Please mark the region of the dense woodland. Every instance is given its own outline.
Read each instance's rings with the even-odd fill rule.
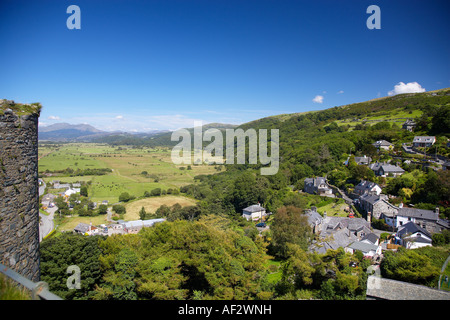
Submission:
[[[301,298],[336,299],[364,299],[368,261],[358,254],[352,255],[340,250],[329,250],[324,256],[306,251],[313,236],[303,212],[312,205],[321,205],[322,197],[295,192],[302,189],[304,177],[327,176],[330,182],[341,189],[349,191],[362,179],[374,181],[383,186],[383,192],[396,197],[391,201],[412,204],[419,208],[433,208],[439,205],[441,218],[450,218],[450,181],[449,171],[434,171],[431,165],[402,152],[401,143],[410,143],[415,135],[436,135],[436,146],[424,151],[430,154],[448,156],[447,140],[450,136],[450,90],[443,90],[434,95],[427,93],[402,95],[287,117],[269,117],[243,125],[243,129],[280,129],[280,169],[276,175],[262,176],[259,172],[259,165],[225,165],[226,170],[213,175],[196,176],[196,183],[180,188],[179,192],[199,200],[198,205],[184,208],[162,206],[156,215],[167,218],[167,222],[144,229],[135,235],[122,235],[105,238],[97,236],[89,237],[67,234],[44,240],[41,247],[41,278],[50,284],[51,290],[67,299],[297,299]],[[436,285],[440,266],[450,252],[449,234],[439,235],[436,247],[388,253],[382,264],[382,274],[387,277],[432,286]],[[408,112],[421,111],[415,132],[402,131],[400,124],[382,121],[372,125],[363,122],[352,126],[341,123],[343,119],[363,119],[374,114],[386,115],[399,110]],[[401,166],[407,173],[399,178],[377,178],[371,170],[354,162],[354,156],[368,155],[376,161],[391,161]],[[242,209],[258,202],[273,214],[269,217],[270,231],[260,234],[254,225],[241,217]],[[72,264],[81,266],[82,290],[67,290],[65,269]],[[142,139],[127,141],[112,137],[110,143],[129,144],[136,146],[173,145],[167,135],[149,141]],[[371,144],[382,138],[395,144],[394,152],[378,152]],[[342,164],[351,154],[348,166]],[[358,267],[350,267],[352,261]],[[403,159],[412,159],[406,164]],[[153,195],[149,189],[147,196]]]

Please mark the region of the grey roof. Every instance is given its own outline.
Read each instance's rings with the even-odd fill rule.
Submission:
[[[417,142],[422,143],[435,141],[435,136],[415,136],[413,140],[413,142]]]
[[[416,125],[416,123],[412,120],[408,119],[408,121],[407,119],[403,125]]]
[[[304,214],[308,217],[308,223],[311,225],[318,223],[320,223],[323,219],[321,215],[315,210],[311,210],[313,209],[309,210]]]
[[[367,285],[366,294],[367,298],[371,298],[387,300],[450,300],[450,291],[439,290],[428,287],[405,282],[372,276],[369,276],[367,280]]]
[[[256,212],[263,211],[266,209],[264,208],[258,204],[257,205],[253,205],[248,207],[242,210],[250,213]]]
[[[404,207],[398,209],[398,216],[400,216],[416,218],[429,220],[436,221],[440,218],[438,213],[431,210],[419,209]]]
[[[401,238],[406,235],[413,234],[417,232],[420,232],[430,238],[431,238],[431,234],[428,231],[411,221],[412,222],[409,222],[400,227],[397,233],[397,235]]]
[[[322,177],[316,177],[314,178],[305,178],[304,181],[305,184],[311,184],[316,187],[317,187],[322,184],[326,184],[326,178]]]
[[[358,241],[356,241],[347,246],[349,248],[360,251],[364,252],[375,251],[378,249],[378,246],[364,242]]]
[[[139,228],[146,227],[150,227],[157,223],[165,221],[164,217],[160,219],[156,219],[142,220],[136,220],[123,222],[121,223],[126,229]]]
[[[393,144],[385,140],[380,140],[378,141],[377,141],[374,143],[372,145],[380,147],[381,146],[392,146]]]
[[[378,195],[374,195],[367,194],[363,195],[359,198],[360,200],[360,202],[366,202],[372,204],[372,205],[381,199],[382,198]]]
[[[375,183],[370,181],[362,180],[361,180],[359,184],[355,186],[354,190],[368,191],[372,189],[377,186],[379,187],[378,184]]]
[[[81,233],[85,233],[89,231],[89,229],[90,225],[88,224],[83,223],[79,223],[74,229],[74,231],[80,232]]]
[[[375,162],[377,163],[372,163],[369,167],[370,169],[374,171],[379,171],[382,167],[384,172],[403,172],[405,171],[401,168],[395,165],[387,164],[389,163],[385,163]]]
[[[402,168],[395,165],[387,164],[382,164],[381,167],[382,168],[384,172],[404,172],[404,170]]]
[[[361,163],[365,163],[369,164],[372,160],[372,158],[370,157],[365,156],[361,157],[355,157],[355,161],[357,164]]]
[[[379,237],[374,233],[370,233],[366,235],[360,240],[362,241],[366,240],[372,243],[373,244],[375,244],[379,239]]]

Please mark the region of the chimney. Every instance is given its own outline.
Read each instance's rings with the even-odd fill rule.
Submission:
[[[398,207],[401,208],[403,208],[403,202],[401,202]]]
[[[435,212],[438,216],[439,218],[439,209],[440,211],[439,207],[436,207],[435,210]]]
[[[326,211],[324,211],[323,216],[324,219],[327,218],[327,214]]]
[[[367,220],[370,225],[371,222],[371,214],[370,210],[367,214]]]

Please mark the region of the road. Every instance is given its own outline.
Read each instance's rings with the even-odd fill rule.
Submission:
[[[50,214],[49,215],[45,215],[40,212],[39,213],[40,218],[39,229],[39,241],[41,242],[43,238],[51,232],[54,228],[54,224],[53,220],[55,211],[58,209],[56,206],[52,208],[48,208],[46,211]],[[44,194],[46,188],[46,184],[43,180],[39,179],[39,180],[42,184],[39,187],[39,196],[45,195]]]
[[[48,216],[41,213],[39,213],[41,220],[40,218],[39,231],[39,241],[40,241],[54,229],[54,224],[53,217],[54,219],[54,214],[58,208],[55,206],[53,208],[49,208],[45,211],[49,212]]]
[[[39,185],[39,196],[42,196],[44,194],[46,186],[46,183],[41,179],[38,180],[42,183],[40,187]]]

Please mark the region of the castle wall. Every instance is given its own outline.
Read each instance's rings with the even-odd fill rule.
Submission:
[[[38,114],[31,114],[17,115],[12,110],[8,109],[0,114],[0,262],[33,281],[39,281],[40,276],[39,267],[39,228],[38,155]]]

